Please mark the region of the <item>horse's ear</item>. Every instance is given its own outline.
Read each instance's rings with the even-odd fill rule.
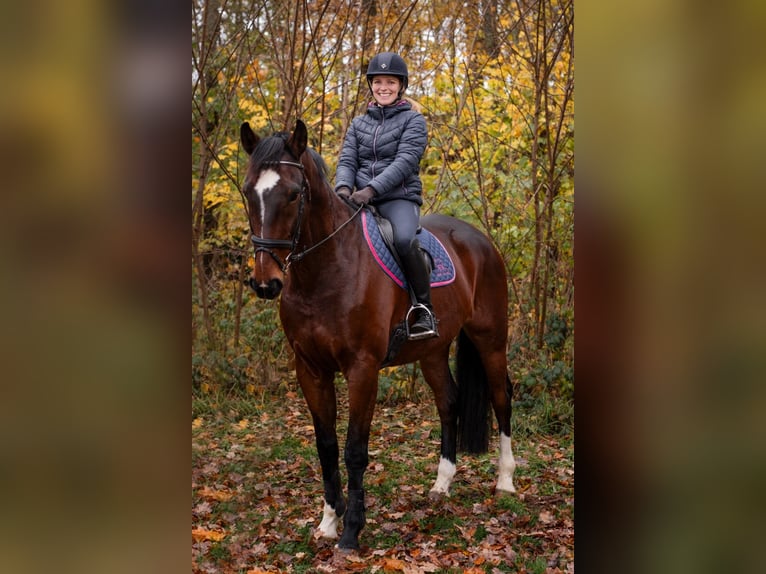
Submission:
[[[244,122],[240,128],[240,136],[241,142],[244,148],[248,155],[251,155],[257,144],[259,140],[258,136],[256,135],[250,127],[248,122]]]
[[[286,143],[296,158],[300,158],[307,146],[307,129],[303,121],[298,118],[294,131]]]

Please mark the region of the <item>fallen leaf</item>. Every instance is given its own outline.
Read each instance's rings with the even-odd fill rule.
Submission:
[[[204,487],[198,492],[201,497],[212,499],[218,501],[226,501],[232,498],[233,494],[229,492],[221,491],[212,489],[208,487]]]
[[[225,538],[226,534],[222,532],[216,531],[207,530],[199,528],[197,529],[192,529],[192,539],[196,541],[204,541],[206,540],[219,541]]]
[[[401,560],[393,558],[384,558],[383,565],[384,571],[404,571],[406,567],[406,563]]]
[[[538,519],[541,523],[548,524],[554,521],[555,517],[549,512],[547,511],[543,511],[539,513]]]
[[[266,544],[262,542],[259,542],[253,546],[251,551],[253,555],[257,556],[267,554],[268,550],[268,548]]]
[[[205,516],[211,513],[211,506],[209,502],[203,501],[196,506],[193,510],[194,514],[201,516]]]

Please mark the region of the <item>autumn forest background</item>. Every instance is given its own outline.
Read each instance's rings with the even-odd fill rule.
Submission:
[[[573,568],[573,394],[574,279],[573,250],[574,131],[573,4],[567,0],[399,1],[371,0],[345,1],[193,0],[192,5],[192,563],[193,572],[349,571],[460,572],[571,572]],[[282,333],[275,301],[260,301],[243,284],[254,264],[240,188],[247,159],[239,143],[239,125],[245,120],[261,135],[292,128],[299,117],[309,126],[309,144],[327,160],[332,178],[343,137],[351,120],[364,111],[370,97],[364,73],[371,56],[383,50],[397,51],[408,62],[410,77],[407,95],[421,106],[429,128],[429,144],[420,164],[425,196],[422,213],[442,212],[469,221],[489,236],[504,258],[509,279],[508,356],[514,391],[514,432],[519,460],[518,497],[496,501],[490,495],[495,453],[461,460],[451,503],[428,504],[427,483],[434,475],[440,432],[429,388],[421,382],[417,364],[383,370],[379,376],[378,409],[371,439],[366,498],[369,513],[360,556],[340,556],[312,536],[321,500],[321,484],[309,417],[295,380],[291,351]],[[344,381],[339,377],[339,436],[344,436]]]
[[[574,132],[573,2],[556,0],[484,1],[477,3],[362,0],[352,3],[335,0],[274,2],[267,0],[196,0],[192,2],[192,333],[193,389],[198,397],[249,395],[260,397],[291,389],[289,347],[283,337],[274,302],[257,300],[243,285],[253,262],[240,190],[246,158],[238,141],[238,126],[245,120],[260,134],[292,128],[297,117],[309,127],[310,144],[327,160],[332,175],[344,133],[353,117],[363,112],[370,95],[363,75],[371,55],[384,50],[398,51],[408,63],[411,76],[407,95],[421,105],[431,137],[420,167],[424,185],[423,213],[442,212],[467,220],[489,235],[505,259],[509,280],[509,356],[516,400],[524,404],[571,399],[573,391],[574,278],[573,257]],[[419,398],[416,365],[381,372],[381,399]]]

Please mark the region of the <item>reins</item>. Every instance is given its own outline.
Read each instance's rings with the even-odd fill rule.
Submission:
[[[255,247],[255,253],[264,252],[271,256],[280,267],[283,273],[286,273],[293,262],[299,261],[307,255],[331,239],[353,220],[361,211],[364,206],[360,205],[353,214],[329,235],[315,244],[299,252],[295,252],[300,237],[306,194],[311,190],[306,179],[304,166],[298,162],[283,160],[263,162],[262,166],[269,166],[286,165],[300,169],[302,174],[302,185],[296,221],[290,239],[275,239],[259,237],[252,233],[251,240]],[[288,255],[283,260],[271,249],[290,249]]]

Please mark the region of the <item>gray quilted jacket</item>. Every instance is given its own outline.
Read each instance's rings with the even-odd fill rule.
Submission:
[[[402,100],[391,106],[381,107],[374,103],[369,106],[366,113],[353,119],[344,139],[336,171],[335,190],[344,185],[352,190],[370,186],[376,191],[371,204],[381,203],[393,199],[407,199],[422,205],[422,183],[419,176],[419,163],[427,145],[427,131],[425,119],[422,114],[414,110],[409,102]]]

